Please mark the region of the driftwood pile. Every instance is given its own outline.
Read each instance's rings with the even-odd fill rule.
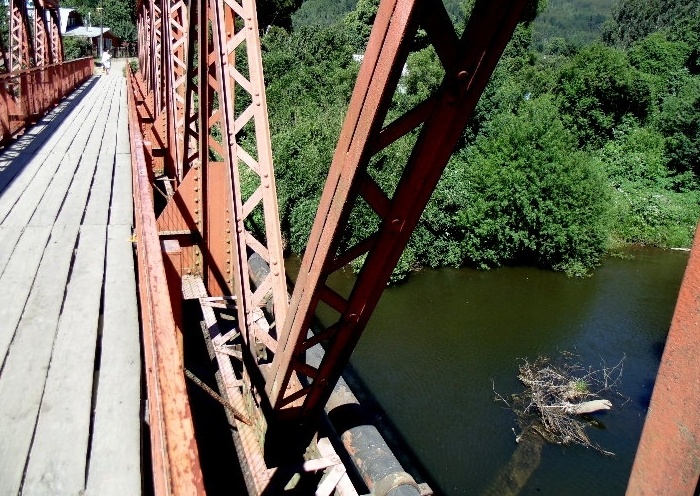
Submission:
[[[547,357],[540,357],[532,363],[524,359],[520,363],[518,378],[524,386],[524,391],[520,394],[512,395],[509,402],[494,390],[497,401],[504,403],[516,413],[520,427],[524,431],[531,429],[540,434],[546,441],[563,445],[578,444],[598,451],[607,455],[613,455],[591,441],[586,432],[586,427],[596,421],[586,415],[600,411],[609,410],[613,404],[601,395],[615,394],[622,374],[624,358],[613,367],[605,366],[599,369],[585,369],[578,364],[575,356],[570,353],[565,353],[561,364],[555,364]]]

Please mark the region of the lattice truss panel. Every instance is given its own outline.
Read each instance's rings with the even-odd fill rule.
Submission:
[[[285,318],[288,304],[262,65],[256,9],[254,0],[197,0],[190,2],[166,1],[140,5],[141,43],[140,59],[144,61],[146,97],[142,107],[144,117],[152,119],[152,127],[143,134],[151,137],[154,159],[161,157],[168,187],[174,185],[173,193],[163,192],[168,201],[158,220],[161,236],[178,239],[184,248],[183,274],[201,275],[211,296],[235,295],[243,338],[252,355],[261,365],[270,362],[277,349],[276,334]],[[254,283],[248,261],[252,255],[266,263],[270,271]]]
[[[63,62],[63,47],[60,32],[60,24],[58,2],[51,0],[37,0],[33,5],[34,12],[32,16],[29,15],[26,0],[9,0],[9,58],[5,58],[6,49],[0,39],[0,52],[2,52],[2,63],[1,70],[13,72],[34,67],[40,67]]]
[[[34,57],[30,34],[29,21],[26,4],[24,0],[10,0],[9,10],[10,14],[10,73],[33,66]]]

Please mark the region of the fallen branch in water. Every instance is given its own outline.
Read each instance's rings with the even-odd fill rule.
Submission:
[[[520,362],[518,378],[526,388],[520,395],[512,395],[510,403],[493,386],[495,400],[502,403],[515,412],[522,430],[533,429],[549,442],[566,445],[579,444],[607,455],[614,455],[591,441],[585,430],[588,424],[595,422],[580,416],[611,409],[612,405],[610,401],[601,397],[602,394],[617,394],[616,389],[622,376],[624,357],[615,365],[611,367],[604,365],[601,369],[583,368],[574,360],[575,356],[570,353],[564,353],[565,363],[555,364],[547,357],[539,357],[532,363],[525,359]]]

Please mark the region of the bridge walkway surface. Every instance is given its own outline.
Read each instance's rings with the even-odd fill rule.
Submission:
[[[141,493],[141,359],[132,238],[133,210],[125,78],[117,63],[109,76],[93,76],[37,124],[0,153],[0,494],[67,494],[124,495]]]

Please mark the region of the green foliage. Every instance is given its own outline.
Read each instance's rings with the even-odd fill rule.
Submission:
[[[471,260],[481,266],[491,266],[528,259],[542,266],[578,273],[597,264],[606,244],[608,202],[605,181],[598,162],[576,149],[576,139],[566,129],[551,98],[543,97],[525,102],[517,114],[505,113],[494,116],[472,148],[464,150],[460,156],[466,161],[462,181],[467,187],[466,206],[458,211],[457,219],[464,232],[465,261]]]
[[[537,18],[534,23],[534,30],[533,47],[540,52],[546,52],[548,44],[554,39],[565,40],[566,44],[573,46],[581,46],[589,44],[595,41],[599,38],[603,25],[611,16],[611,0],[549,0],[548,6]]]
[[[695,0],[619,0],[613,10],[612,19],[604,26],[602,38],[608,44],[626,48],[635,42],[658,30],[669,29],[674,30],[679,29],[686,30],[691,19],[700,18],[700,4]]]
[[[292,25],[296,29],[313,26],[327,27],[343,19],[347,13],[353,10],[357,4],[357,0],[306,0],[297,11],[292,14]]]
[[[676,93],[668,94],[663,101],[656,125],[667,137],[667,152],[671,169],[680,172],[691,172],[700,178],[700,77],[686,78]]]
[[[613,130],[625,120],[634,119],[643,122],[647,115],[651,101],[651,90],[648,83],[637,70],[631,66],[624,52],[598,44],[593,44],[583,49],[562,69],[557,92],[560,97],[560,105],[568,120],[576,131],[582,145],[598,146],[612,137]]]
[[[353,59],[345,32],[335,26],[328,28],[305,27],[290,33],[278,28],[272,28],[262,40],[264,55],[265,74],[268,82],[267,95],[282,226],[293,252],[302,253],[312,225],[316,207],[328,170],[354,81],[359,66]]]
[[[356,7],[344,18],[344,23],[345,29],[350,38],[350,43],[356,53],[363,53],[368,41],[377,11],[380,0],[358,0]]]
[[[72,60],[85,57],[92,55],[92,45],[90,41],[84,38],[71,36],[63,37],[64,53],[65,60]]]

